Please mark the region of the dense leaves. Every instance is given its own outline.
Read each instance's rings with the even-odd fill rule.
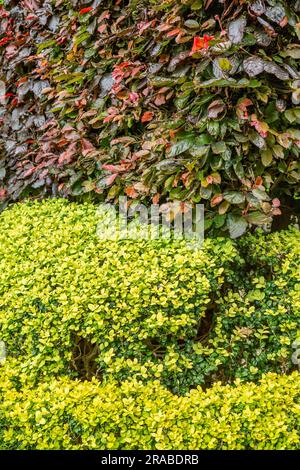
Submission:
[[[300,75],[298,69],[300,28],[300,1],[260,0],[256,1],[164,0],[70,1],[6,0],[0,12],[0,33],[1,77],[6,85],[5,102],[1,109],[2,153],[0,159],[0,197],[3,205],[29,194],[93,197],[115,200],[122,193],[133,199],[152,200],[161,204],[174,200],[185,200],[204,203],[206,208],[206,228],[212,232],[229,231],[233,237],[243,234],[250,224],[254,226],[269,224],[299,192],[300,102]]]
[[[95,377],[100,381],[107,381],[112,378],[120,383],[133,377],[146,382],[154,377],[175,393],[184,394],[197,385],[208,387],[217,381],[230,384],[236,378],[258,381],[264,372],[288,373],[295,369],[292,359],[293,344],[300,334],[300,256],[299,231],[292,229],[265,236],[257,234],[244,237],[239,243],[223,238],[206,240],[200,249],[193,249],[183,240],[114,240],[96,237],[105,231],[105,221],[92,204],[76,204],[59,199],[33,203],[16,204],[0,215],[0,339],[4,341],[9,359],[16,359],[14,370],[21,377],[22,373],[33,384],[40,380],[51,380],[56,376],[69,376],[83,379]]]
[[[41,449],[90,450],[106,450],[110,449],[129,450],[166,450],[231,449],[263,450],[299,449],[300,428],[299,423],[299,401],[300,375],[297,371],[287,377],[274,374],[265,375],[259,384],[236,382],[234,386],[224,386],[219,383],[205,392],[199,388],[192,390],[185,398],[173,395],[156,381],[151,381],[146,384],[133,379],[122,384],[113,383],[99,384],[96,380],[83,382],[62,378],[40,383],[35,389],[26,384],[21,390],[16,384],[17,378],[11,361],[1,367],[0,398],[0,449],[23,450]]]

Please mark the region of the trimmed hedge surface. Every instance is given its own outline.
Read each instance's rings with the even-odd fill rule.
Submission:
[[[176,449],[300,449],[300,375],[296,372],[289,376],[265,375],[258,385],[251,383],[237,383],[232,386],[224,386],[218,383],[204,393],[201,389],[194,389],[185,397],[176,396],[169,392],[156,381],[145,384],[136,381],[124,382],[120,385],[114,383],[100,384],[96,381],[82,383],[65,378],[44,383],[33,389],[25,386],[20,392],[12,386],[11,377],[14,373],[9,368],[1,369],[0,398],[0,448],[13,449],[140,449]]]
[[[206,240],[201,248],[192,250],[184,240],[100,240],[97,235],[105,221],[91,204],[78,205],[61,200],[48,200],[41,203],[17,204],[0,215],[0,336],[6,345],[8,356],[17,358],[19,370],[34,382],[61,375],[90,379],[95,376],[102,380],[113,378],[121,382],[132,377],[145,381],[156,378],[172,391],[181,394],[198,385],[208,386],[218,379],[228,383],[237,378],[256,381],[265,372],[288,372],[295,368],[291,361],[292,345],[300,331],[300,308],[299,231],[295,229],[266,236],[260,233],[237,244],[228,239]]]
[[[293,342],[300,337],[300,306],[299,231],[294,228],[267,236],[259,232],[238,242],[223,238],[206,240],[198,250],[182,240],[105,240],[98,237],[106,222],[94,205],[70,203],[62,199],[14,204],[0,215],[0,340],[5,343],[8,358],[0,364],[0,441],[3,448],[83,449],[88,448],[138,449],[259,448],[299,448],[299,374],[292,362]]]
[[[99,376],[113,375],[122,380],[135,375],[139,378],[157,377],[180,394],[190,386],[203,382],[205,375],[217,367],[212,363],[205,370],[201,352],[195,350],[197,334],[210,303],[225,281],[230,283],[235,276],[233,266],[242,261],[230,240],[206,241],[203,250],[192,251],[184,241],[169,242],[159,239],[154,241],[132,240],[98,240],[96,227],[104,221],[97,216],[95,206],[70,204],[62,200],[49,200],[44,202],[15,205],[0,215],[0,333],[10,355],[20,358],[20,369],[36,378],[64,373],[74,375],[82,374],[88,378],[95,374]]]

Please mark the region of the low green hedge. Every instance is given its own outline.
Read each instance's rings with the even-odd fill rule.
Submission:
[[[65,378],[41,384],[35,389],[26,387],[19,391],[13,386],[11,377],[14,373],[7,364],[1,372],[0,393],[0,447],[8,449],[168,449],[300,449],[300,374],[296,372],[289,376],[265,375],[258,385],[251,383],[237,383],[231,386],[224,386],[218,383],[205,392],[198,388],[183,397],[174,395],[156,381],[145,384],[135,380],[123,382],[121,386],[114,383],[100,384],[96,380],[82,382]]]
[[[228,239],[206,240],[200,249],[192,250],[185,241],[99,240],[96,228],[104,223],[92,204],[79,205],[60,200],[49,200],[42,202],[17,204],[0,215],[0,339],[5,342],[8,356],[17,360],[16,380],[21,384],[24,376],[35,385],[40,380],[51,380],[62,375],[72,378],[124,381],[133,378],[144,381],[155,379],[175,393],[184,394],[197,385],[209,386],[217,380],[228,384],[236,379],[258,380],[263,373],[270,371],[284,373],[292,371],[295,367],[291,361],[292,343],[300,332],[299,267],[299,231],[293,229],[279,234],[250,236],[238,243]]]

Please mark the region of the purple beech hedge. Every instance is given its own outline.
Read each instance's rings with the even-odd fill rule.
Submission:
[[[166,207],[174,200],[205,204],[206,229],[211,235],[229,233],[235,239],[249,228],[271,224],[275,217],[290,221],[290,215],[297,213],[297,199],[299,195],[300,109],[299,39],[300,35],[300,1],[258,0],[136,0],[52,1],[28,0],[20,1],[4,0],[0,13],[0,77],[4,91],[1,97],[0,116],[0,208],[25,197],[61,196],[74,199],[117,202],[119,195],[127,195],[130,201],[154,202]]]

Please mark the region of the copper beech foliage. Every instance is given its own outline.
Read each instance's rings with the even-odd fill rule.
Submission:
[[[6,89],[1,101],[0,199],[2,206],[26,196],[57,196],[116,201],[119,195],[126,194],[130,199],[165,204],[175,200],[205,203],[207,229],[212,234],[229,232],[233,238],[240,236],[251,226],[270,224],[274,216],[279,216],[287,204],[295,206],[299,192],[300,108],[299,40],[300,36],[300,1],[260,0],[112,0],[76,1],[5,0],[0,11],[0,77]]]

